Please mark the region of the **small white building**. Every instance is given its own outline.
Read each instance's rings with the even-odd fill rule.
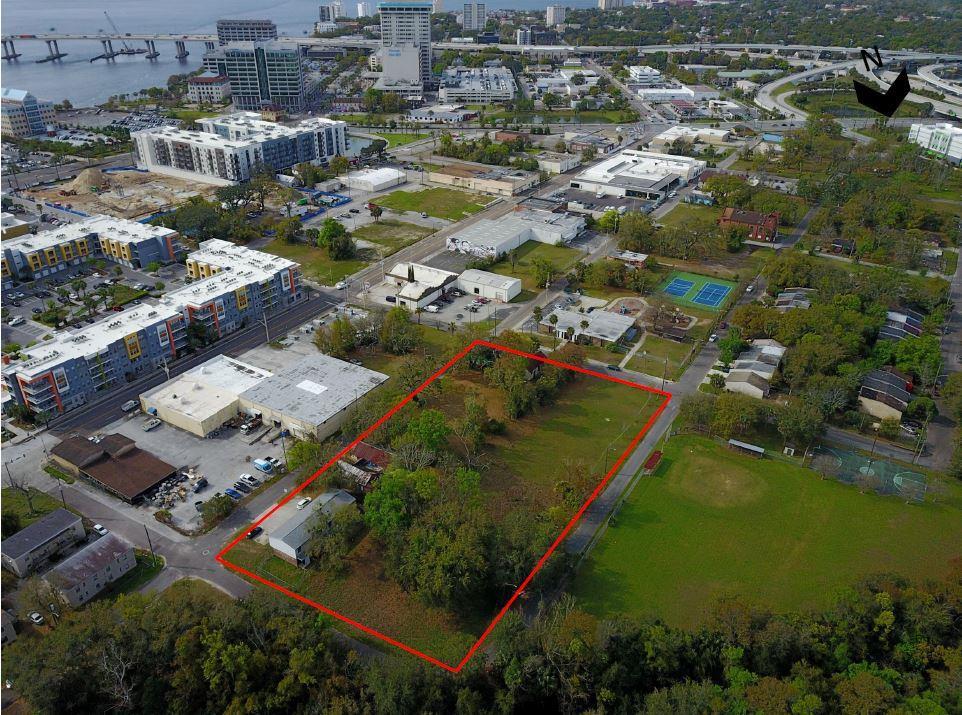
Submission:
[[[137,566],[134,548],[127,542],[113,533],[108,533],[64,560],[48,572],[44,578],[59,594],[62,600],[73,608],[90,601],[111,583],[117,580]]]
[[[550,152],[546,151],[538,154],[534,157],[538,162],[539,169],[556,174],[560,174],[580,166],[581,160],[579,155],[570,153]]]
[[[458,277],[457,286],[460,290],[470,295],[475,295],[504,303],[509,302],[522,291],[522,283],[520,279],[500,275],[495,273],[474,269],[467,269]]]
[[[326,519],[328,523],[336,512],[345,507],[355,503],[355,499],[344,490],[328,491],[317,497],[303,509],[298,510],[269,534],[268,539],[269,546],[281,558],[297,566],[307,566],[311,561],[306,548],[314,530],[322,519]]]
[[[406,173],[400,170],[387,167],[357,170],[346,175],[344,182],[347,186],[353,189],[371,192],[381,191],[404,184],[407,180]]]
[[[190,78],[187,83],[187,97],[189,101],[200,103],[222,104],[231,96],[230,79],[226,76],[211,72],[206,72]]]
[[[648,86],[659,84],[663,81],[660,71],[653,67],[641,65],[642,66],[628,66],[627,68],[631,82],[637,84]]]
[[[436,300],[447,287],[455,283],[459,274],[416,263],[398,263],[386,274],[386,278],[399,289],[395,296],[395,304],[412,312],[425,307]]]

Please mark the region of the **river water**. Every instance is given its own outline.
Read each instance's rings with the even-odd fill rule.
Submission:
[[[318,15],[318,2],[299,0],[209,0],[200,3],[195,0],[99,0],[3,0],[0,9],[3,35],[48,33],[52,28],[65,33],[94,32],[111,29],[102,11],[107,11],[122,33],[212,33],[219,18],[268,18],[274,21],[282,35],[303,35],[311,31]],[[59,62],[38,64],[34,61],[47,55],[46,43],[32,40],[16,43],[16,49],[22,56],[15,62],[0,62],[0,80],[3,86],[26,90],[41,98],[57,101],[67,98],[77,106],[88,106],[105,101],[112,95],[131,93],[150,86],[164,86],[170,75],[192,71],[200,67],[203,48],[201,43],[188,44],[190,56],[183,60],[175,59],[173,43],[156,43],[161,56],[151,62],[142,55],[122,56],[109,63],[102,60],[91,63],[89,59],[103,52],[99,42],[68,41],[60,43],[60,50],[69,54]],[[548,4],[546,0],[488,0],[488,8],[541,8]],[[343,5],[347,13],[354,14],[355,2],[344,0]],[[593,6],[592,0],[572,0],[568,5]],[[459,8],[461,4],[446,0],[447,9]],[[134,47],[142,47],[143,43],[130,43]]]

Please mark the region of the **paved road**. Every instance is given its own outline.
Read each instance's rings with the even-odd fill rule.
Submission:
[[[29,171],[23,171],[15,173],[6,172],[2,179],[2,187],[6,190],[11,190],[27,188],[44,182],[61,180],[74,177],[84,169],[95,166],[103,169],[118,166],[131,165],[131,156],[128,152],[116,156],[86,161],[76,161],[53,166],[40,167]]]
[[[163,383],[169,378],[164,371],[158,370],[110,393],[102,399],[72,410],[50,422],[51,433],[63,435],[78,429],[95,430],[123,416],[120,405],[145,391]],[[260,323],[255,323],[216,342],[207,349],[182,358],[169,366],[171,378],[219,354],[237,355],[265,342],[264,326]],[[311,297],[272,317],[269,321],[272,339],[285,333],[335,305],[337,301],[328,293],[317,293]]]

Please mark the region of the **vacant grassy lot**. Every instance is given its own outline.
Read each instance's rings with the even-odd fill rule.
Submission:
[[[872,110],[858,103],[854,89],[852,90],[835,90],[834,95],[830,92],[820,93],[795,93],[787,98],[787,103],[808,113],[821,114],[828,114],[835,117],[870,117],[876,115]],[[895,112],[895,117],[917,117],[922,116],[922,106],[910,101],[904,101]]]
[[[20,527],[24,528],[56,509],[62,507],[62,503],[43,492],[31,488],[33,509],[32,511],[24,494],[18,490],[5,486],[2,490],[2,511],[3,515],[14,514],[19,518]]]
[[[953,483],[938,501],[909,507],[901,499],[870,495],[832,480],[823,480],[813,471],[769,459],[757,461],[701,437],[683,436],[669,441],[659,470],[639,483],[579,573],[571,589],[584,608],[601,617],[627,615],[660,617],[671,623],[688,626],[700,623],[716,598],[735,595],[781,611],[826,606],[836,592],[870,573],[893,572],[915,579],[945,576],[962,554],[962,489]]]
[[[438,187],[415,191],[398,190],[377,199],[376,204],[400,212],[408,211],[423,212],[435,217],[456,221],[480,211],[493,200],[491,197],[442,187]]]
[[[513,266],[511,259],[506,257],[491,267],[490,271],[500,274],[515,277],[522,280],[523,289],[537,292],[545,287],[538,284],[533,264],[536,258],[546,259],[554,266],[556,275],[562,274],[579,260],[583,254],[577,250],[563,246],[555,246],[534,241],[528,241],[517,249]]]
[[[681,203],[657,221],[666,227],[674,227],[695,222],[702,224],[713,224],[721,216],[722,208],[718,206],[709,206]]]
[[[423,139],[428,135],[424,133],[419,134],[399,133],[391,133],[381,132],[376,135],[388,142],[388,150],[400,146],[401,146]]]
[[[352,234],[355,239],[373,243],[382,247],[384,256],[389,256],[407,246],[412,244],[433,233],[433,229],[418,225],[386,218],[378,223],[368,224],[357,229]]]
[[[667,379],[673,380],[680,376],[682,365],[692,349],[692,343],[681,343],[663,338],[649,333],[645,338],[643,345],[628,362],[626,366],[628,369],[656,376],[666,375]]]
[[[312,247],[304,243],[288,243],[276,238],[261,250],[298,262],[304,275],[325,285],[333,285],[337,282],[367,266],[371,262],[362,258],[340,261],[331,260],[324,249]]]
[[[660,403],[658,395],[589,376],[563,387],[555,404],[538,408],[518,420],[507,420],[503,433],[489,436],[483,455],[487,467],[481,471],[481,491],[484,507],[495,522],[517,513],[536,518],[550,512],[561,527],[621,453]],[[350,551],[348,571],[339,578],[318,568],[299,569],[276,557],[263,545],[244,540],[229,553],[228,559],[309,598],[444,661],[455,664],[482,632],[495,613],[480,613],[464,619],[444,609],[430,607],[403,590],[387,572],[381,546],[368,534]],[[465,390],[474,389],[487,401],[490,415],[504,420],[504,407],[501,393],[487,385],[476,372],[462,371],[445,378],[440,395],[428,403],[456,420],[462,412]],[[427,349],[432,352],[448,349],[454,337],[436,331]],[[563,500],[558,484],[568,485],[573,495]]]

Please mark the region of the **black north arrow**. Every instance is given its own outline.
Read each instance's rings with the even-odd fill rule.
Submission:
[[[854,85],[858,102],[863,105],[887,117],[892,117],[911,89],[906,69],[903,67],[898,76],[885,93],[880,92],[873,88],[858,81],[854,81]]]

